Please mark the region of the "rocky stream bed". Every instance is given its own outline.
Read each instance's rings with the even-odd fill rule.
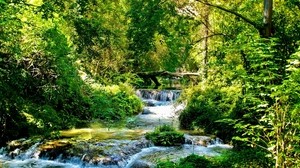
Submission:
[[[66,130],[60,132],[62,138],[53,140],[48,140],[37,138],[15,140],[8,143],[6,147],[0,149],[0,167],[4,167],[13,168],[17,167],[32,168],[71,168],[96,167],[119,168],[141,168],[154,167],[156,162],[161,159],[177,160],[193,153],[201,155],[212,156],[220,155],[220,151],[231,149],[230,145],[223,144],[221,140],[215,137],[194,135],[185,134],[185,144],[180,146],[172,147],[165,147],[155,146],[149,141],[145,139],[144,134],[149,131],[153,131],[154,127],[163,124],[168,124],[176,126],[178,112],[184,108],[183,104],[174,105],[173,101],[176,100],[180,93],[179,91],[152,91],[142,90],[137,93],[143,100],[147,106],[144,109],[134,120],[134,125],[130,129],[126,128],[120,129],[94,128],[90,128]]]

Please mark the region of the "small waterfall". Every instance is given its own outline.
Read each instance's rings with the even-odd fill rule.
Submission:
[[[25,159],[34,158],[38,159],[39,158],[39,154],[38,149],[37,149],[40,144],[39,142],[37,143],[36,143],[30,147],[30,148],[25,151],[25,153],[22,153],[17,156],[18,159]],[[21,150],[17,148],[16,150]]]
[[[227,149],[231,149],[234,147],[228,144],[224,144],[223,140],[219,138],[214,138],[216,139],[212,139],[208,145],[207,147],[212,148],[220,148]]]
[[[125,168],[132,168],[149,167],[153,167],[158,159],[164,160],[168,160],[176,162],[181,158],[183,158],[193,154],[209,156],[211,157],[220,155],[220,151],[227,150],[233,147],[229,145],[223,144],[221,139],[217,138],[213,139],[207,136],[195,136],[186,134],[186,143],[180,146],[168,147],[154,146],[142,149],[140,152],[130,157]]]
[[[67,136],[69,139],[64,139],[41,141],[28,141],[25,139],[15,141],[20,145],[0,149],[0,167],[17,167],[48,168],[52,167],[69,168],[80,168],[85,167],[94,168],[137,168],[154,167],[158,159],[168,159],[172,161],[176,161],[191,154],[196,154],[200,155],[213,156],[220,155],[219,151],[223,149],[230,149],[232,147],[223,143],[219,138],[213,139],[207,136],[203,136],[185,135],[186,140],[184,145],[173,147],[164,147],[152,146],[152,143],[141,135],[148,131],[152,131],[155,127],[164,124],[168,124],[177,127],[177,121],[178,113],[185,108],[185,104],[175,104],[176,99],[180,96],[181,90],[150,90],[142,89],[135,92],[145,103],[144,111],[135,117],[133,129],[123,130],[107,131],[107,129],[97,128],[79,129],[71,130],[73,136]],[[81,139],[87,132],[89,136],[93,135],[91,140]],[[124,135],[132,134],[128,140]],[[132,139],[133,134],[137,138]],[[108,138],[102,137],[109,135]],[[77,131],[81,132],[80,135]]]
[[[150,148],[146,148],[142,149],[142,151],[132,156],[131,157],[128,161],[127,166],[126,164],[125,168],[132,168],[135,163],[144,156],[154,153],[161,151],[164,151],[168,149],[165,147],[148,147]],[[135,165],[134,167],[136,167]]]
[[[149,99],[158,101],[167,102],[171,102],[176,100],[180,95],[181,91],[179,90],[155,90],[139,89],[141,90],[137,90],[136,93],[140,98],[145,99]]]
[[[4,147],[0,148],[0,166],[1,168],[1,164],[2,160],[3,160],[7,157],[5,157],[6,153],[6,151]]]

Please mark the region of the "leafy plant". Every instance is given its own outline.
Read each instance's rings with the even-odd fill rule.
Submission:
[[[170,161],[160,161],[156,164],[156,168],[177,168],[177,166],[178,168],[177,163]]]
[[[211,167],[214,168],[224,167],[225,168],[238,168],[242,167],[249,168],[259,168],[263,167],[265,168],[269,168],[273,167],[273,163],[271,159],[264,156],[267,154],[266,151],[262,150],[258,148],[248,148],[250,149],[237,150],[227,151],[223,152],[220,156],[209,158],[211,162]]]
[[[187,105],[185,109],[180,113],[179,119],[180,123],[180,127],[186,129],[203,129],[207,133],[216,135],[221,138],[228,141],[231,138],[233,127],[223,123],[216,122],[227,117],[231,115],[231,112],[235,107],[239,92],[234,93],[230,92],[236,87],[225,87],[217,88],[213,85],[204,87],[199,85],[183,93],[183,97],[187,100]]]
[[[156,127],[154,131],[155,132],[146,133],[146,139],[152,140],[151,141],[155,144],[153,145],[164,146],[173,146],[180,145],[184,143],[185,139],[183,134],[178,132],[172,127],[168,125],[161,125],[163,126]]]
[[[177,162],[173,162],[168,160],[166,161],[159,161],[156,166],[158,168],[214,168],[242,168],[240,167],[247,168],[260,168],[262,167],[267,168],[271,168],[273,165],[272,160],[269,158],[263,157],[266,155],[265,151],[255,148],[250,148],[250,149],[226,151],[222,152],[220,156],[209,157],[201,156],[193,154],[181,159]]]
[[[188,156],[187,157],[180,160],[179,165],[178,167],[183,168],[208,168],[210,165],[211,164],[209,160],[202,156],[197,155],[193,154]]]
[[[123,84],[121,85],[116,85],[104,87],[99,86],[95,86],[94,89],[95,89],[91,98],[91,103],[92,105],[90,111],[91,109],[92,117],[95,119],[99,119],[108,122],[122,121],[126,119],[126,117],[129,117],[140,112],[142,107],[142,103],[140,99],[135,95],[133,91],[130,87]]]

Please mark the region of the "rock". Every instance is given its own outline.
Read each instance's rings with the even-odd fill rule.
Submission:
[[[149,162],[148,164],[147,162],[140,160],[135,161],[130,167],[133,168],[150,168]]]
[[[14,158],[20,154],[21,152],[22,151],[18,148],[14,150],[10,152],[9,151],[9,156],[14,159]]]
[[[152,112],[147,108],[144,108],[142,114],[145,115],[152,114],[156,114]]]
[[[21,148],[23,143],[26,139],[24,138],[16,140],[14,140],[9,142],[7,145],[8,150],[13,151],[18,148]]]
[[[56,159],[56,158],[62,154],[64,156],[68,155],[67,154],[66,152],[68,149],[73,147],[72,143],[71,143],[67,141],[55,140],[53,141],[49,141],[44,144],[43,144],[39,147],[40,153],[40,157],[48,157],[52,160]]]
[[[196,145],[203,146],[207,147],[210,143],[213,140],[210,137],[206,136],[197,136],[185,135],[185,143],[187,144],[191,144]]]
[[[38,142],[40,142],[40,139],[27,139],[23,138],[21,139],[10,141],[7,145],[7,149],[10,151],[12,151],[18,148],[22,150],[22,151],[27,149]]]
[[[145,106],[154,107],[155,105],[156,104],[152,101],[148,101],[144,103],[147,105]]]

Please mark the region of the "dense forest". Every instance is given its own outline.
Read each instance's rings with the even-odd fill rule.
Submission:
[[[196,73],[200,75],[181,79],[182,94],[180,100],[186,103],[186,107],[179,116],[180,128],[185,129],[202,129],[208,134],[213,134],[234,145],[237,149],[252,148],[263,152],[265,158],[271,158],[268,164],[277,167],[296,167],[300,165],[300,47],[300,0],[235,0],[230,3],[225,0],[58,0],[0,0],[0,146],[13,139],[35,135],[53,136],[54,131],[76,127],[83,127],[91,121],[98,120],[108,124],[126,121],[126,117],[138,114],[142,108],[142,102],[135,94],[135,89],[155,84],[145,76],[140,76],[141,72]],[[167,85],[166,78],[157,76],[159,83]]]

